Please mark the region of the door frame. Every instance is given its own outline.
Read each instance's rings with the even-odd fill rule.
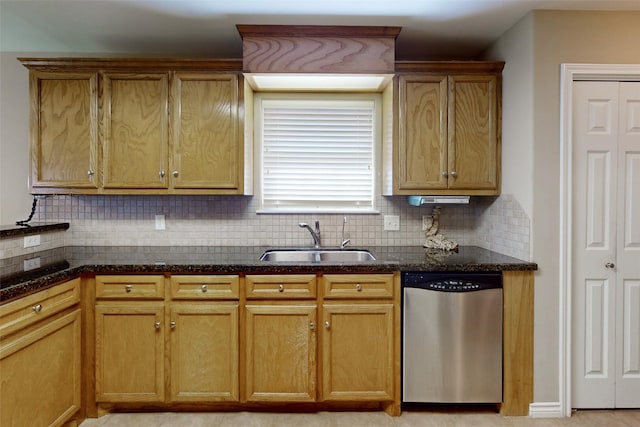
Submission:
[[[560,175],[561,179],[560,198],[560,213],[559,284],[559,400],[559,408],[562,415],[566,417],[571,416],[571,384],[572,350],[571,345],[572,333],[571,312],[572,304],[572,291],[571,287],[572,279],[572,243],[571,226],[573,213],[571,204],[572,196],[572,170],[573,150],[572,131],[573,109],[572,100],[574,88],[573,81],[640,81],[640,64],[582,64],[562,63],[561,67],[560,86]]]

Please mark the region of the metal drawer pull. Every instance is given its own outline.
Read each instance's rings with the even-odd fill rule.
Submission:
[[[38,304],[34,306],[33,305],[32,310],[36,313],[37,313],[41,312],[42,308],[42,305],[40,304]]]
[[[452,171],[451,170],[450,175],[455,178],[456,176],[457,178],[457,173],[456,171]]]
[[[325,327],[326,329],[330,329],[330,323],[329,321],[325,321]]]
[[[314,331],[315,329],[315,324],[314,322],[310,322],[310,330]]]
[[[173,177],[176,177],[176,179],[179,175],[178,171],[176,170],[175,169],[172,173]]]
[[[126,285],[125,286],[125,290],[128,294],[129,293],[132,291],[132,285],[130,284]]]
[[[155,328],[155,329],[159,330],[161,325],[160,322],[155,322],[154,326]]]
[[[201,290],[203,293],[207,292],[208,289],[206,284],[202,284],[201,286]]]
[[[446,178],[447,176],[448,178],[448,173],[445,171],[443,171],[442,174],[442,176]]]
[[[284,286],[283,284],[279,284],[278,286],[278,290],[279,292],[283,292],[284,290]]]
[[[613,269],[615,268],[615,264],[611,262],[607,262],[605,265],[606,268],[609,269]]]
[[[171,321],[170,323],[170,327],[171,329],[175,329],[176,325],[176,322],[175,321]]]
[[[361,284],[357,283],[359,284],[356,284],[356,289],[359,293],[360,292],[362,291],[362,287]]]

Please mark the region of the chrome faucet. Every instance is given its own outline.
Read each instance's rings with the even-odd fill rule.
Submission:
[[[345,226],[347,222],[347,217],[345,216],[344,215],[342,224],[341,243],[340,248],[343,249],[350,243],[350,239],[346,239],[345,236]]]
[[[320,230],[319,221],[315,221],[315,232],[308,224],[304,223],[298,223],[299,227],[307,229],[311,234],[313,238],[314,242],[314,247],[316,248],[320,248],[321,244],[321,235]]]

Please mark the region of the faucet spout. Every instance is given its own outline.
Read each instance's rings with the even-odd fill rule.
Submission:
[[[315,221],[315,232],[308,224],[304,223],[298,223],[299,227],[307,229],[310,233],[314,241],[314,247],[316,248],[320,248],[321,244],[321,237],[320,232],[319,221]]]

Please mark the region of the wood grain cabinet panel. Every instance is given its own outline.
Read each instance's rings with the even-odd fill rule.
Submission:
[[[165,397],[164,364],[165,360],[164,333],[164,303],[139,301],[133,302],[100,302],[95,309],[95,341],[96,349],[95,372],[96,402],[163,402]]]
[[[39,323],[37,327],[28,329],[0,342],[0,424],[4,427],[42,426],[57,426],[62,425],[77,413],[81,406],[81,320],[80,309],[57,316]]]
[[[232,192],[237,191],[241,188],[243,155],[240,135],[239,114],[238,76],[233,74],[198,73],[175,72],[171,84],[172,136],[172,153],[171,180],[174,189],[223,189]]]
[[[246,400],[253,402],[265,401],[312,402],[316,400],[316,304],[289,303],[285,305],[266,304],[262,305],[249,305],[245,306],[246,320],[245,338],[246,346],[245,365],[246,387]]]
[[[103,104],[102,136],[104,153],[103,185],[105,189],[115,188],[126,189],[168,189],[168,87],[169,73],[145,73],[137,74],[115,73],[104,73],[102,78]]]
[[[483,76],[455,75],[449,77],[448,130],[448,185],[449,189],[480,190],[499,190],[499,167],[500,153],[498,95],[498,80],[496,75]]]
[[[30,71],[30,170],[30,190],[34,193],[49,193],[58,187],[70,188],[87,193],[97,193],[100,171],[98,133],[98,72],[56,72]]]
[[[323,354],[322,379],[323,400],[330,401],[340,400],[361,401],[394,401],[394,307],[392,303],[384,304],[348,304],[323,304],[322,350]]]
[[[447,140],[446,136],[447,122],[446,110],[447,100],[447,76],[440,75],[432,76],[410,75],[399,77],[399,137],[396,147],[396,183],[398,191],[421,191],[426,188],[435,189],[447,189],[447,180],[443,173],[447,167]]]
[[[171,374],[170,397],[171,402],[239,401],[239,307],[237,303],[199,303],[177,303],[171,305],[169,330]]]

